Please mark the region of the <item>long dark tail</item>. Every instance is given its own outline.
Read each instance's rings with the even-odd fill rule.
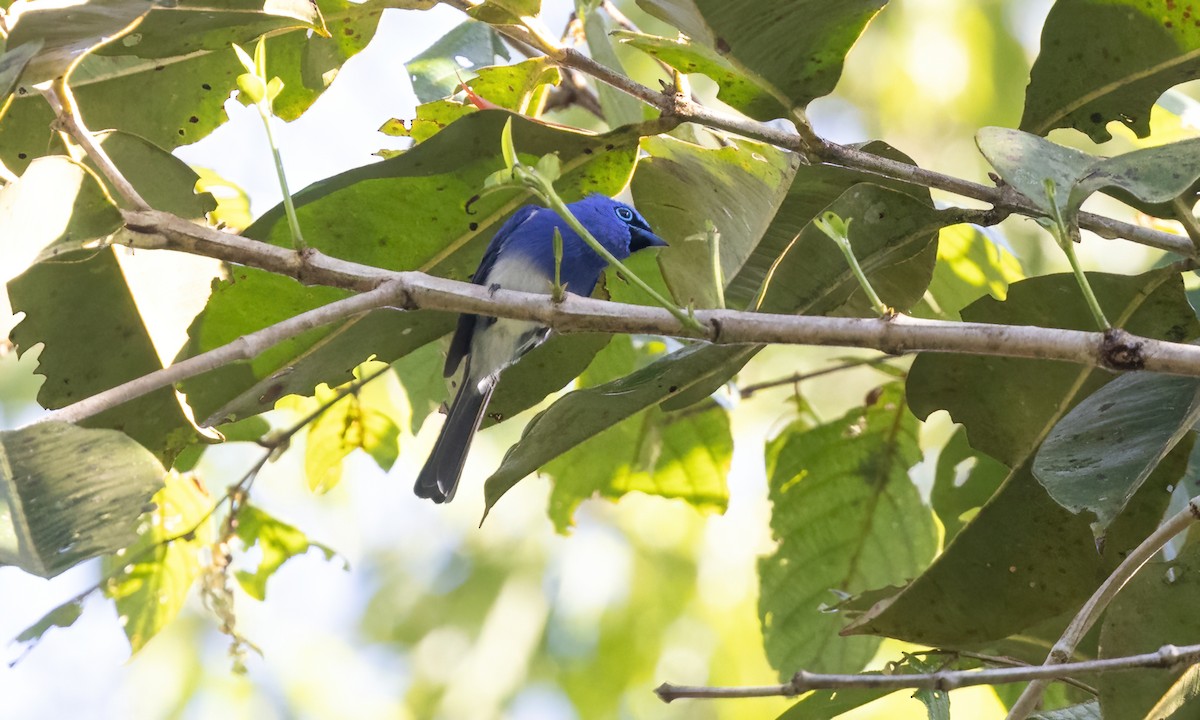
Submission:
[[[474,435],[482,420],[484,412],[496,384],[496,377],[490,377],[478,383],[464,377],[463,383],[450,407],[448,415],[431,453],[417,479],[414,489],[416,496],[430,499],[439,504],[452,500]]]

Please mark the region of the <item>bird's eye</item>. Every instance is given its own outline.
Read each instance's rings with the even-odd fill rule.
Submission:
[[[633,211],[625,207],[617,207],[615,211],[618,217],[625,222],[631,222],[633,219]]]

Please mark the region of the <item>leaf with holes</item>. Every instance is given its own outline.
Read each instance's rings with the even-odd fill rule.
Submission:
[[[919,574],[934,556],[939,538],[932,518],[907,473],[922,458],[917,442],[918,423],[906,406],[899,384],[888,385],[875,404],[851,411],[841,419],[815,428],[794,424],[767,445],[767,467],[773,511],[770,526],[779,544],[774,554],[759,561],[760,589],[759,610],[768,660],[784,679],[801,667],[816,672],[857,672],[868,662],[880,645],[876,638],[839,638],[844,619],[839,613],[824,611],[845,596],[883,586],[903,583]]]
[[[212,499],[193,477],[170,473],[163,488],[154,496],[154,509],[145,515],[136,542],[103,561],[104,575],[109,578],[102,587],[106,595],[113,599],[132,650],[137,652],[178,614],[192,585],[203,571],[202,554],[215,539],[209,516]]]
[[[266,586],[269,579],[283,564],[292,558],[306,553],[313,548],[319,549],[328,561],[335,557],[337,553],[327,546],[310,541],[304,533],[295,527],[278,519],[255,506],[243,505],[238,511],[237,535],[247,552],[257,548],[261,554],[254,571],[238,570],[235,575],[238,583],[247,594],[260,601],[265,600]]]

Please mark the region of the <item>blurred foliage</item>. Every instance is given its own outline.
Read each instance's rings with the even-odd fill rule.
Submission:
[[[649,88],[690,92],[700,103],[783,127],[809,119],[818,135],[876,155],[983,182],[990,171],[1048,213],[1086,208],[1168,229],[1193,209],[1200,167],[1191,87],[1200,40],[1190,6],[1117,0],[738,0],[638,0],[634,2],[487,0],[467,14],[423,15],[431,0],[299,0],[190,2],[0,0],[7,34],[0,48],[0,271],[9,291],[0,308],[0,561],[48,577],[102,553],[101,565],[53,580],[54,600],[17,569],[5,570],[0,617],[11,616],[22,685],[58,688],[22,717],[80,715],[106,704],[92,696],[75,708],[61,653],[121,625],[128,645],[81,655],[137,701],[109,716],[346,717],[381,718],[998,718],[1013,689],[929,693],[857,691],[738,701],[659,703],[650,690],[659,683],[764,685],[799,670],[914,672],[980,667],[987,653],[1037,663],[1095,584],[1181,500],[1197,410],[1194,382],[1111,374],[1051,361],[927,354],[877,371],[841,369],[812,381],[804,374],[845,363],[839,352],[580,334],[556,336],[505,373],[453,507],[418,506],[406,492],[428,450],[451,385],[441,371],[449,314],[382,310],[300,335],[267,351],[88,419],[89,429],[13,428],[54,409],[347,295],[241,266],[161,274],[148,293],[126,251],[120,194],[55,131],[35,84],[67,69],[80,111],[117,165],[153,207],[283,247],[291,243],[281,207],[254,218],[227,160],[242,152],[218,134],[240,68],[229,46],[266,36],[270,73],[283,79],[276,107],[283,120],[300,119],[370,44],[412,85],[416,108],[394,99],[380,131],[412,143],[296,192],[300,223],[316,249],[343,260],[468,280],[493,232],[528,199],[512,190],[478,198],[483,180],[502,167],[501,130],[510,119],[522,163],[557,153],[563,198],[628,192],[670,248],[631,257],[630,270],[683,305],[860,317],[872,314],[840,253],[811,221],[825,210],[848,219],[855,255],[887,304],[920,317],[1065,328],[1094,327],[1077,286],[1035,223],[1012,218],[988,229],[965,223],[953,195],[846,167],[825,165],[727,132],[687,125],[504,39],[499,30],[540,16],[535,42],[559,38]],[[1080,250],[1091,285],[1111,320],[1133,333],[1175,341],[1195,340],[1200,326],[1170,255],[1084,234]],[[1078,653],[1108,657],[1196,640],[1185,596],[1197,564],[1194,541],[1137,576]],[[1146,671],[1096,684],[1100,697],[1055,684],[1040,717],[1127,717],[1193,705],[1195,673]],[[150,308],[170,301],[187,279],[212,286],[207,302],[161,328]],[[631,304],[648,301],[624,276],[610,271],[595,294]],[[169,151],[203,139],[215,170],[188,168]],[[234,639],[232,659],[210,648],[216,629]],[[282,148],[289,162],[307,160],[302,145]],[[1082,438],[1103,461],[1078,457]],[[385,37],[384,11],[400,21]]]

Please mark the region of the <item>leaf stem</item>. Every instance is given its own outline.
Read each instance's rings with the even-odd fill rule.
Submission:
[[[1089,309],[1100,330],[1106,331],[1112,328],[1102,309],[1078,260],[1074,246],[1074,240],[1078,235],[1078,227],[1066,220],[1057,201],[1054,181],[1046,177],[1044,185],[1051,211],[1050,224],[1050,231],[1067,257]]]
[[[873,308],[880,317],[885,317],[891,314],[892,310],[884,303],[873,288],[855,255],[848,236],[848,229],[852,220],[843,220],[833,212],[826,212],[821,217],[814,219],[814,225],[827,236],[833,240],[842,253]]]
[[[308,245],[303,238],[292,196],[290,192],[285,173],[281,153],[274,138],[271,123],[273,112],[269,106],[263,107],[265,100],[257,104],[260,116],[263,121],[268,143],[271,149],[278,180],[282,193],[285,212],[294,249],[299,252],[303,252],[308,249]]]

